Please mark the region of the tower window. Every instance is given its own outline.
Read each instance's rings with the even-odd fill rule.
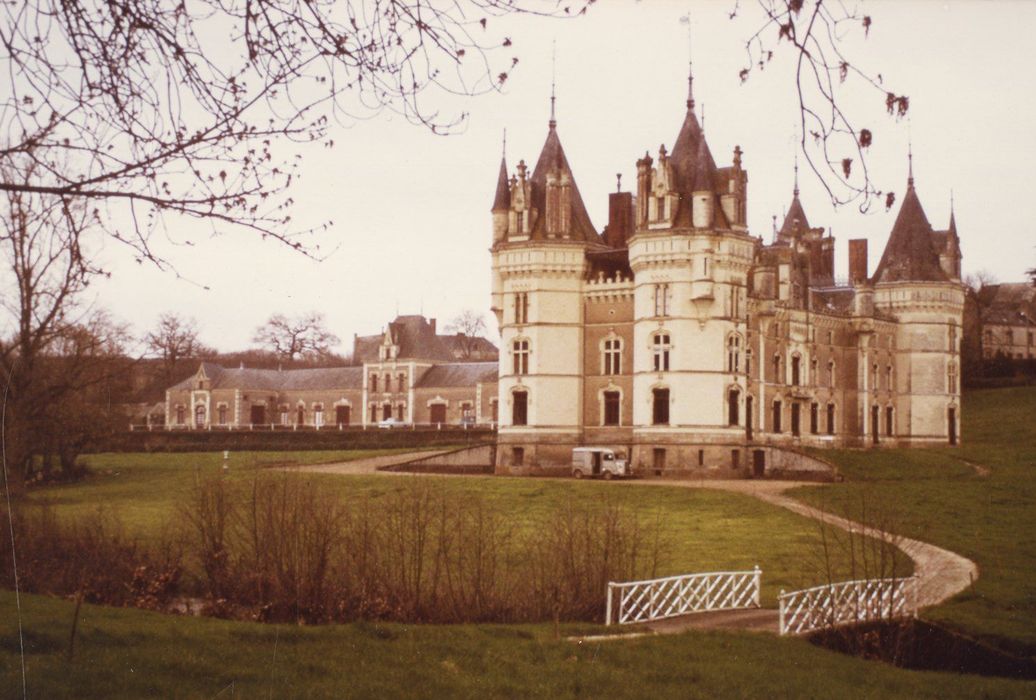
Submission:
[[[727,398],[728,418],[728,426],[736,426],[740,424],[739,407],[739,396],[740,392],[736,389],[729,389]]]
[[[778,400],[773,402],[772,409],[772,431],[779,434],[782,430],[781,420],[782,416],[782,402]]]
[[[654,287],[654,314],[657,318],[669,315],[669,306],[668,302],[669,296],[669,284],[656,284]]]
[[[801,358],[798,354],[792,356],[791,377],[791,382],[793,386],[799,386],[801,378],[800,376]]]
[[[652,421],[654,425],[669,425],[669,389],[665,388],[657,388],[652,390],[653,400],[653,419]]]
[[[524,375],[528,374],[529,368],[529,340],[515,340],[513,344],[513,369],[515,375]]]
[[[616,426],[620,424],[620,392],[616,391],[606,391],[603,396],[604,410],[603,421],[603,425],[610,426]]]
[[[835,435],[835,404],[830,402],[827,406],[827,431],[828,435]]]
[[[512,394],[513,399],[512,412],[512,425],[527,425],[528,413],[527,414],[528,394],[524,391],[517,391]]]
[[[737,335],[732,335],[728,338],[727,345],[727,372],[735,373],[740,370],[740,354],[741,338]]]
[[[609,375],[616,375],[621,374],[621,349],[622,341],[616,338],[614,339],[606,339],[604,342],[604,374]]]
[[[524,324],[528,323],[528,316],[529,304],[528,293],[525,292],[515,293],[514,302],[514,318],[516,324]]]
[[[653,363],[654,371],[659,372],[669,371],[669,357],[671,345],[670,344],[670,337],[668,333],[656,333],[653,337]]]

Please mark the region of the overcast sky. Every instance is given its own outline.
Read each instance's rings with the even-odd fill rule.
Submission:
[[[163,249],[188,281],[140,264],[111,242],[102,255],[114,274],[97,292],[97,303],[144,332],[163,310],[197,318],[205,342],[226,352],[249,347],[254,329],[272,314],[321,311],[348,351],[354,334],[375,334],[398,312],[438,317],[440,325],[466,308],[488,311],[490,278],[490,208],[506,126],[508,166],[513,170],[519,159],[534,163],[547,132],[552,41],[557,41],[557,130],[594,223],[600,231],[607,219],[607,194],[615,189],[615,174],[621,171],[625,190],[635,182],[635,159],[674,141],[685,111],[687,60],[686,2],[607,2],[596,4],[584,18],[562,21],[528,18],[503,19],[521,62],[502,93],[442,105],[471,113],[464,133],[442,138],[385,111],[379,118],[334,127],[334,149],[312,148],[305,153],[294,218],[305,223],[335,222],[321,244],[331,254],[319,263],[242,232],[213,237],[199,224],[195,247]],[[1022,281],[1024,269],[1036,265],[1031,160],[1036,150],[1036,46],[1029,35],[1036,24],[1036,4],[1025,2],[934,2],[860,3],[874,21],[868,39],[847,45],[861,67],[884,76],[889,88],[909,95],[916,188],[934,227],[946,228],[952,187],[966,271],[987,270],[1003,281]],[[743,40],[756,29],[757,15],[728,20],[732,0],[692,4],[695,96],[706,112],[706,136],[718,166],[729,165],[734,145],[741,145],[750,180],[748,208],[751,233],[769,238],[772,214],[780,215],[790,201],[797,107],[788,57],[778,52],[773,64],[741,85],[737,75],[744,62]],[[834,229],[837,274],[845,275],[848,238],[868,237],[873,271],[899,206],[862,215],[852,205],[835,211],[813,175],[801,174],[801,197],[811,224]],[[885,116],[880,97],[861,83],[848,107],[875,133],[870,162],[878,188],[902,192],[906,180],[908,125]]]

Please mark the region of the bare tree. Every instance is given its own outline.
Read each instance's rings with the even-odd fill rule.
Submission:
[[[472,309],[466,309],[450,321],[445,328],[447,332],[457,334],[458,348],[464,358],[470,358],[478,348],[480,343],[483,339],[487,329],[484,315],[480,312]]]
[[[204,345],[198,338],[197,322],[192,318],[186,318],[167,311],[159,316],[156,328],[145,336],[144,340],[148,350],[162,359],[166,383],[170,382],[181,360],[191,359],[214,354],[214,350]]]
[[[794,78],[799,107],[799,146],[808,164],[825,188],[834,205],[857,202],[861,211],[867,211],[875,199],[881,199],[887,209],[893,206],[896,194],[879,190],[871,178],[867,163],[869,149],[875,141],[874,124],[859,124],[844,104],[845,92],[861,85],[883,104],[888,115],[897,120],[907,115],[910,106],[909,97],[889,90],[882,75],[869,73],[845,53],[845,39],[851,32],[862,32],[866,38],[875,26],[874,19],[854,4],[816,0],[759,0],[748,4],[743,14],[740,0],[734,0],[730,18],[754,23],[755,28],[745,42],[746,62],[739,74],[742,83],[768,66],[776,53],[787,48],[797,55]]]
[[[273,315],[264,325],[257,329],[253,341],[267,349],[286,361],[324,356],[330,354],[333,349],[341,340],[325,328],[323,315],[316,312],[312,312],[302,316],[290,318],[282,314]]]
[[[167,213],[248,229],[313,254],[316,249],[292,223],[290,188],[298,174],[298,153],[285,153],[280,146],[308,141],[333,145],[327,134],[330,122],[355,122],[389,109],[438,133],[449,133],[462,123],[466,114],[443,114],[433,103],[434,96],[478,94],[498,89],[518,62],[511,39],[504,35],[496,19],[518,12],[562,16],[581,13],[592,0],[543,5],[532,0],[456,0],[450,3],[415,0],[189,0],[185,2],[140,2],[136,0],[27,0],[0,7],[1,68],[8,82],[0,118],[0,167],[26,156],[37,165],[25,178],[2,177],[0,190],[90,202],[93,214],[109,235],[134,247],[140,259],[163,262],[150,243]]]

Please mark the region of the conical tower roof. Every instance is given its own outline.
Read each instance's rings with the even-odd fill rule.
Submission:
[[[689,90],[686,115],[669,157],[674,171],[676,188],[680,195],[680,201],[674,220],[676,226],[690,226],[692,222],[691,204],[693,191],[713,191],[717,170],[715,161],[707,144],[704,133],[695,111],[695,103],[690,88],[693,78],[689,76]]]
[[[492,211],[509,210],[511,202],[510,189],[507,172],[506,159],[502,156],[494,200],[493,202]]]
[[[556,124],[552,118],[547,137],[533,171],[531,179],[533,205],[540,213],[532,233],[532,238],[544,238],[546,231],[546,185],[548,173],[556,167],[569,178],[571,185],[569,189],[571,218],[569,234],[571,239],[588,242],[599,243],[600,239],[591,221],[581,196],[573,174],[557,133]]]
[[[794,232],[799,231],[800,232],[809,230],[810,226],[796,190],[778,235],[783,238],[792,236]]]
[[[940,265],[938,253],[934,245],[933,231],[914,188],[912,175],[908,181],[908,188],[877,269],[871,281],[878,283],[887,282],[920,281],[946,281],[947,277]]]

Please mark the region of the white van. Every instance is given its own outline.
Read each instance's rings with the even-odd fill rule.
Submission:
[[[599,447],[583,447],[572,449],[572,476],[578,479],[587,476],[608,479],[615,477],[626,477],[631,475],[627,462],[621,452],[618,457],[612,449]]]

